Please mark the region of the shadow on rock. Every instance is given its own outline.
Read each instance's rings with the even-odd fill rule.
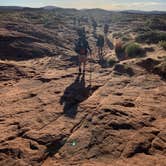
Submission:
[[[116,74],[122,75],[126,74],[131,77],[135,74],[132,68],[130,67],[126,64],[116,64],[114,67],[114,72],[115,70]]]
[[[86,87],[85,80],[85,75],[82,75],[81,77],[80,73],[76,78],[73,83],[66,88],[63,95],[60,100],[60,103],[64,105],[64,109],[63,107],[64,113],[65,115],[71,118],[75,118],[76,114],[77,114],[77,110],[79,103],[80,103],[88,98],[90,94],[90,86]]]
[[[160,76],[162,80],[164,80],[165,82],[166,78],[166,59],[158,60],[150,58],[149,58],[142,60],[137,63],[137,65],[138,65],[146,69],[148,72],[156,74]]]
[[[107,45],[111,51],[112,50],[114,49],[114,46],[112,42],[108,39],[106,41]]]
[[[110,67],[107,61],[108,60],[102,59],[100,60],[98,61],[100,62],[98,62],[101,67],[104,68]]]

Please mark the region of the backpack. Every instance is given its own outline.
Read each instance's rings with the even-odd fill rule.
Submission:
[[[87,53],[87,44],[86,40],[80,40],[76,43],[75,50],[76,52],[81,55],[86,55]]]
[[[103,47],[104,45],[104,37],[103,36],[99,36],[97,42],[97,46],[99,47]]]
[[[105,24],[104,29],[104,33],[107,34],[109,30],[109,25],[107,24]]]

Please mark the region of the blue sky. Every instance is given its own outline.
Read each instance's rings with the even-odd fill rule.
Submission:
[[[166,11],[166,0],[0,0],[0,6],[20,6],[39,7],[49,5],[53,5],[61,7],[74,8],[101,8],[111,10],[124,10],[128,9],[143,10],[159,10]]]

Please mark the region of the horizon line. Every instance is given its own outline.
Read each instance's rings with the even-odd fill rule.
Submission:
[[[98,8],[74,8],[70,7],[66,8],[68,7],[63,7],[52,5],[48,5],[36,7],[28,6],[11,5],[0,5],[0,7],[13,7],[28,8],[37,9],[41,9],[45,7],[52,7],[64,9],[68,9],[83,10],[87,10],[98,9],[108,11],[137,11],[150,12],[154,11],[158,12],[156,11],[162,12],[166,12],[166,10],[156,10],[158,9],[154,10],[146,10],[134,9],[128,8],[130,9],[123,9],[125,10],[121,9],[123,10],[117,9],[118,10],[114,9],[110,9]]]

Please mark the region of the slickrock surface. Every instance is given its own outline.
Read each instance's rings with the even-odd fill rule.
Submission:
[[[0,166],[80,166],[165,166],[166,162],[166,93],[165,70],[159,66],[162,64],[161,57],[165,55],[165,51],[160,51],[160,59],[155,58],[158,52],[156,47],[154,52],[148,53],[146,57],[129,59],[119,62],[113,67],[104,67],[99,64],[96,57],[92,60],[88,61],[85,75],[78,75],[77,58],[73,49],[73,43],[77,35],[71,26],[65,25],[55,31],[44,27],[39,24],[35,26],[31,23],[26,21],[21,23],[3,20],[1,25],[0,34],[0,100]],[[107,48],[106,55],[115,53]],[[93,44],[93,39],[90,39],[90,44]]]

